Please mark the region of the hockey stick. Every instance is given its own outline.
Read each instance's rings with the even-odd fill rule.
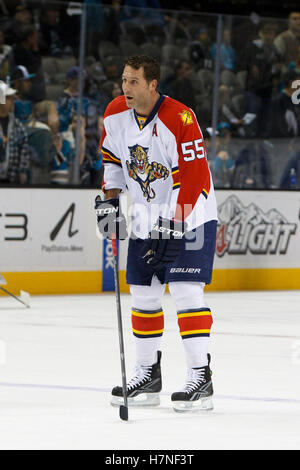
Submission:
[[[120,419],[127,421],[128,419],[128,413],[127,390],[126,372],[125,365],[124,345],[123,334],[122,320],[121,309],[120,293],[119,278],[118,268],[117,253],[117,247],[116,238],[114,234],[112,237],[112,248],[114,263],[115,290],[116,296],[117,313],[118,323],[119,344],[120,350],[121,369],[122,377],[122,385],[124,401],[124,405],[120,405],[119,413]]]
[[[30,295],[26,292],[21,290],[20,293],[20,298],[16,296],[4,288],[0,286],[0,289],[15,299],[20,302],[28,308],[30,307]]]

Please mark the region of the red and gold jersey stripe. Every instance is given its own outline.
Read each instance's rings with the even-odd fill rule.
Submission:
[[[179,173],[179,169],[178,166],[173,168],[172,169],[172,174],[173,184],[173,188],[174,190],[180,188],[180,182],[179,177],[180,177]]]
[[[202,194],[207,200],[208,196],[208,191],[207,190],[203,188],[202,191],[201,195]]]
[[[103,163],[111,163],[115,164],[122,167],[121,160],[117,157],[111,152],[107,149],[103,147],[102,146],[101,150],[103,157]]]

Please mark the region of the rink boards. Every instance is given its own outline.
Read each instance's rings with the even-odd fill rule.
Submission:
[[[32,294],[96,293],[113,289],[113,267],[110,243],[106,244],[96,236],[95,219],[93,204],[97,191],[85,189],[58,189],[0,188],[0,271],[4,276],[11,292],[18,293],[20,289],[26,290]],[[291,191],[242,191],[221,190],[216,191],[219,219],[213,280],[206,290],[300,289],[300,258],[299,225],[300,193]],[[123,292],[128,292],[125,277],[127,242],[120,242],[120,285]],[[125,208],[128,202],[124,195],[122,203]]]

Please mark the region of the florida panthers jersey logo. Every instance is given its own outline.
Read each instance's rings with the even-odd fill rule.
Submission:
[[[154,161],[151,164],[148,160],[148,152],[149,148],[141,146],[137,144],[136,145],[129,147],[130,155],[130,163],[127,159],[126,164],[128,173],[130,178],[134,179],[140,186],[144,197],[146,198],[147,202],[155,198],[155,191],[149,186],[152,182],[158,179],[166,179],[169,175],[169,170],[164,166],[160,163]]]

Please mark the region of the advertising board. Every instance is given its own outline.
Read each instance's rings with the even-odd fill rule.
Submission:
[[[113,289],[113,267],[110,243],[99,239],[96,235],[95,215],[93,207],[97,190],[75,189],[0,188],[0,272],[5,274],[6,281],[15,289],[23,288],[34,294],[59,293],[82,293],[108,291]],[[213,279],[212,284],[206,290],[259,289],[300,289],[300,241],[299,237],[300,193],[296,191],[243,191],[217,190],[216,194],[218,205],[218,227]],[[126,257],[128,241],[121,241],[119,245],[119,264],[121,289],[125,292],[129,291],[125,281]],[[124,194],[121,202],[125,211],[130,202]]]

